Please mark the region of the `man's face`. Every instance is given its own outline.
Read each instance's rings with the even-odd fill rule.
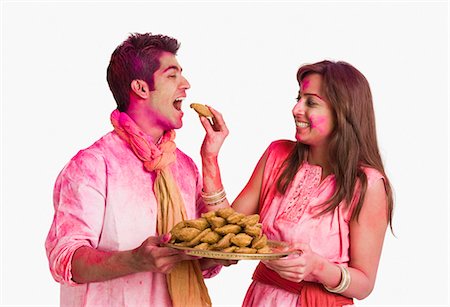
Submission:
[[[160,57],[160,67],[154,74],[154,90],[149,92],[149,96],[146,102],[147,115],[156,127],[165,131],[173,129],[178,129],[182,127],[182,121],[183,113],[181,109],[182,100],[186,97],[186,90],[190,88],[190,84],[182,75],[182,70],[175,56],[168,52],[163,52]]]

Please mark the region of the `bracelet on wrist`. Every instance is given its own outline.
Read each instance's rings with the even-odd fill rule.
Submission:
[[[223,202],[226,198],[226,194],[224,189],[222,186],[221,190],[214,192],[210,193],[206,193],[202,191],[201,195],[205,204],[212,206],[214,206],[219,204]]]
[[[327,287],[329,286],[324,285],[324,288],[328,291],[334,293],[342,293],[347,290],[350,285],[351,281],[351,276],[348,270],[345,266],[341,265],[339,265],[339,266],[341,273],[341,279],[340,284],[333,288]]]

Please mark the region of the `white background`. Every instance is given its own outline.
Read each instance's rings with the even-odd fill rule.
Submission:
[[[2,47],[1,120],[2,135],[1,248],[1,285],[0,306],[54,306],[59,304],[59,287],[50,275],[43,245],[53,216],[52,188],[59,171],[78,150],[88,146],[111,129],[108,116],[116,106],[106,82],[106,69],[112,50],[132,32],[162,33],[176,37],[182,43],[178,58],[192,87],[184,104],[184,127],[178,131],[177,144],[198,163],[203,132],[197,117],[187,106],[192,102],[208,103],[221,111],[231,131],[220,156],[224,184],[231,200],[241,191],[263,151],[272,140],[283,138],[293,139],[295,130],[291,112],[297,92],[296,71],[301,64],[326,59],[346,60],[356,67],[369,79],[374,96],[380,149],[395,192],[394,235],[387,233],[376,285],[372,295],[356,304],[363,306],[449,306],[449,261],[448,92],[449,14],[447,2],[244,2],[152,2],[7,2],[1,4]],[[220,275],[207,282],[214,306],[240,306],[256,263],[242,261],[237,265],[224,269]]]

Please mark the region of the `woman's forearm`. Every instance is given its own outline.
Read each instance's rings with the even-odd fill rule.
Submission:
[[[206,195],[213,195],[225,189],[222,183],[221,175],[219,166],[217,156],[214,157],[202,158],[202,164],[203,186],[203,192]],[[218,203],[214,203],[210,204],[205,200],[205,204],[209,210],[217,210],[217,209],[230,206],[229,202],[226,197]]]
[[[345,296],[354,298],[359,299],[363,299],[369,295],[372,292],[374,284],[366,274],[356,268],[348,267],[347,269],[350,275],[351,281],[349,286],[344,292],[340,293]],[[315,279],[324,285],[330,288],[335,288],[340,284],[342,277],[341,270],[338,265],[330,262],[325,259],[321,259],[318,263],[316,269],[312,273]]]
[[[207,193],[211,193],[219,191],[223,188],[220,170],[218,163],[218,159],[216,155],[215,157],[202,158],[202,164],[203,186],[203,192]]]

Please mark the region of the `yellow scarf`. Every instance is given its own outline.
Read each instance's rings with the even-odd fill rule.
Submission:
[[[164,234],[169,232],[175,224],[186,219],[186,214],[183,200],[178,187],[174,179],[171,171],[169,165],[176,160],[175,150],[176,146],[174,142],[175,134],[174,130],[168,131],[164,134],[158,147],[145,135],[131,118],[125,113],[115,110],[111,113],[111,121],[117,134],[128,143],[135,154],[143,163],[146,170],[150,172],[155,171],[156,175],[154,186],[154,191],[158,205],[157,224],[157,229],[159,234]],[[206,287],[198,260],[193,261],[184,261],[175,266],[170,273],[166,275],[167,279],[168,288],[172,301],[173,307],[192,307],[211,306],[211,301]]]

